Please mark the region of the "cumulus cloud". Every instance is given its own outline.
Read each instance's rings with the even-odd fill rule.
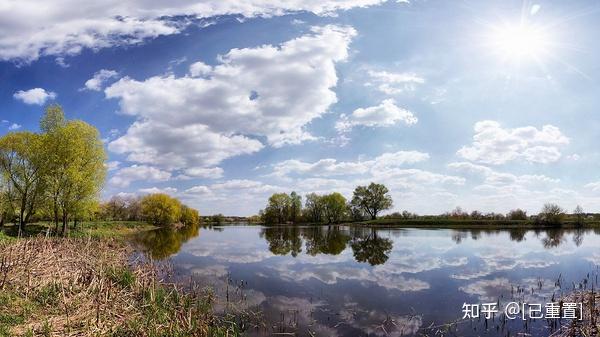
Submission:
[[[369,71],[368,73],[371,79],[375,83],[367,82],[368,85],[377,85],[377,89],[385,94],[392,95],[408,91],[414,91],[418,85],[425,83],[425,79],[422,77],[414,73],[393,73],[385,71]]]
[[[265,45],[254,48],[234,49],[219,57],[219,64],[214,67],[193,65],[191,71],[193,75],[203,74],[203,77],[176,77],[172,75],[152,77],[143,81],[123,78],[105,89],[106,97],[119,99],[122,113],[139,118],[123,136],[111,142],[108,148],[114,152],[127,155],[129,160],[141,163],[154,163],[164,167],[179,168],[212,166],[230,157],[259,151],[264,145],[254,136],[264,136],[270,145],[277,147],[286,144],[296,144],[314,137],[305,131],[304,127],[314,119],[326,113],[329,106],[338,100],[333,89],[337,82],[335,63],[347,59],[349,42],[356,33],[352,27],[329,26],[313,27],[311,32],[277,46]]]
[[[501,127],[499,122],[487,120],[478,122],[474,126],[475,135],[473,137],[473,143],[458,150],[457,154],[462,157],[469,160],[480,163],[497,165],[516,160],[522,160],[533,163],[550,163],[559,160],[561,156],[560,147],[569,143],[569,139],[556,127],[551,125],[545,125],[540,129],[532,126],[522,127],[511,129]]]
[[[378,105],[365,108],[359,108],[355,110],[349,115],[342,114],[339,121],[336,124],[336,129],[342,132],[348,131],[354,127],[360,125],[368,127],[385,127],[394,125],[399,123],[403,123],[407,125],[411,125],[416,124],[418,120],[413,113],[405,109],[398,107],[393,99],[386,99]]]
[[[128,187],[132,182],[137,181],[157,182],[170,180],[171,176],[170,172],[161,170],[153,167],[142,165],[133,165],[118,170],[109,181],[110,185],[117,187]]]
[[[385,0],[296,0],[288,1],[268,0],[232,1],[210,0],[185,0],[169,3],[145,0],[122,1],[112,0],[102,0],[91,2],[84,2],[72,0],[53,0],[42,2],[31,0],[22,0],[0,4],[0,60],[16,60],[24,62],[30,62],[42,56],[53,55],[64,64],[64,56],[79,54],[85,47],[94,50],[115,46],[136,44],[152,38],[180,33],[186,25],[195,20],[229,14],[248,17],[281,15],[297,11],[309,11],[319,15],[330,15],[336,11],[379,4]]]
[[[102,90],[104,84],[108,79],[114,78],[118,76],[118,72],[113,70],[102,69],[95,73],[93,77],[86,81],[84,85],[87,90],[98,91]]]
[[[15,123],[13,123],[7,128],[12,131],[13,130],[17,130],[21,128],[22,126],[22,125]]]
[[[13,96],[14,98],[23,102],[30,105],[43,105],[46,101],[55,99],[57,95],[51,91],[47,91],[42,88],[34,88],[29,90],[23,91],[25,90],[20,90],[14,93]]]

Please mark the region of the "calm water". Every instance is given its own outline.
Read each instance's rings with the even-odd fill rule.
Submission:
[[[413,229],[377,229],[332,226],[308,227],[262,227],[241,225],[179,231],[161,230],[150,232],[137,239],[158,259],[170,258],[178,281],[186,285],[192,279],[213,288],[219,300],[216,310],[220,313],[231,312],[244,313],[247,325],[263,323],[259,328],[249,328],[250,335],[267,335],[280,332],[295,332],[301,336],[388,336],[435,335],[436,331],[446,329],[442,324],[462,319],[462,303],[510,302],[514,299],[532,303],[547,303],[553,297],[583,285],[584,279],[589,279],[586,288],[597,283],[597,266],[600,262],[600,234],[593,231],[468,231]],[[515,320],[504,323],[497,317],[492,320],[466,320],[451,326],[449,335],[464,336],[511,336],[524,330],[534,336],[548,336],[550,331],[545,320],[529,321]]]

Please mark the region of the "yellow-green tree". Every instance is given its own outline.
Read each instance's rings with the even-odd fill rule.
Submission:
[[[9,202],[13,204],[14,210],[18,213],[19,223],[19,234],[23,231],[30,218],[35,212],[37,207],[43,200],[44,176],[46,172],[45,158],[43,148],[43,136],[41,135],[29,132],[17,132],[15,133],[10,133],[0,138],[0,169],[4,183],[10,192],[9,198]]]
[[[147,221],[155,225],[164,226],[176,223],[181,218],[181,204],[177,199],[173,198],[166,194],[160,193],[150,194],[144,197],[141,202],[141,207],[142,217]]]
[[[324,216],[328,223],[335,223],[340,222],[344,218],[346,210],[346,200],[344,196],[337,192],[332,193],[322,197],[323,202]]]
[[[182,204],[181,209],[180,222],[184,225],[188,226],[190,225],[194,225],[198,224],[200,220],[199,213],[197,210]]]
[[[77,120],[67,122],[65,126],[61,127],[58,132],[64,134],[60,137],[64,142],[63,156],[59,165],[63,178],[60,184],[59,204],[61,208],[63,224],[63,234],[66,234],[68,221],[76,216],[86,212],[90,206],[95,205],[94,201],[97,199],[106,177],[106,168],[104,164],[107,157],[98,130],[94,127],[82,121]]]

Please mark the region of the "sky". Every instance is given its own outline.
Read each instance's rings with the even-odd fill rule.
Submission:
[[[588,212],[600,212],[599,88],[600,56],[596,32],[600,31],[600,4],[594,1],[443,1],[327,0],[289,1],[267,0],[231,1],[212,0],[163,2],[147,0],[101,0],[84,4],[73,0],[0,0],[0,135],[21,130],[36,131],[45,106],[56,103],[64,108],[67,118],[83,120],[99,128],[109,157],[107,179],[101,197],[162,192],[178,197],[204,214],[253,215],[264,206],[269,195],[277,192],[320,193],[339,192],[351,199],[353,188],[373,181],[387,185],[394,200],[393,211],[407,210],[421,214],[443,213],[459,206],[468,211],[503,212],[519,207],[536,214],[545,202],[555,202],[569,210],[580,204]]]

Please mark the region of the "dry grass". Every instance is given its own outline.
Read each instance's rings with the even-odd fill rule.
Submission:
[[[164,284],[160,279],[165,270],[141,256],[132,260],[132,249],[122,242],[97,239],[62,239],[36,238],[4,242],[0,243],[0,336],[234,336],[238,334],[234,323],[224,327],[224,323],[214,316],[211,309],[213,298],[209,292],[198,289],[184,294],[173,285]]]
[[[568,295],[561,300],[560,303],[564,303],[568,302],[573,303],[582,303],[582,320],[575,320],[567,322],[563,325],[557,325],[553,327],[556,330],[549,337],[577,337],[600,336],[600,294],[595,290],[583,290],[581,291],[576,291]],[[576,312],[579,318],[580,313]]]

